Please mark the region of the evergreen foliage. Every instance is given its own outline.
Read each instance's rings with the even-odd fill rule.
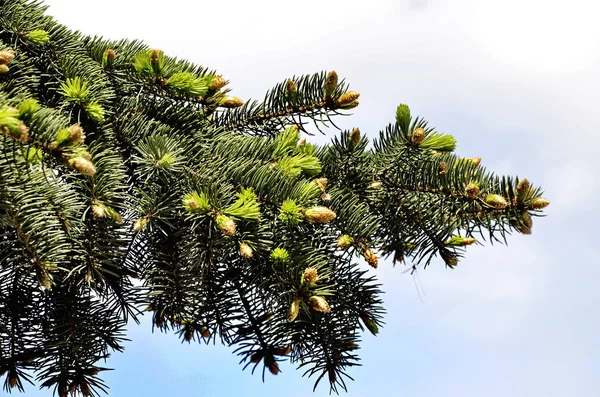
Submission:
[[[381,255],[415,268],[433,263],[453,268],[475,238],[503,241],[509,232],[531,233],[532,221],[549,202],[525,179],[495,176],[479,164],[481,159],[461,158],[454,154],[455,139],[432,128],[423,118],[411,116],[409,106],[399,105],[395,121],[371,141],[357,130],[337,132],[330,145],[316,146],[299,138],[313,126],[323,130],[333,125],[332,118],[357,106],[358,95],[333,72],[293,77],[278,84],[260,101],[245,102],[230,95],[226,80],[213,71],[170,56],[137,41],[110,41],[73,32],[48,17],[39,1],[0,0],[0,374],[4,375],[4,391],[24,390],[24,383],[35,381],[62,397],[70,393],[93,397],[108,388],[101,379],[101,362],[112,351],[122,351],[126,324],[146,311],[159,331],[176,332],[184,341],[219,342],[235,347],[243,365],[278,374],[281,360],[290,360],[319,382],[324,378],[334,392],[346,388],[347,368],[359,364],[358,349],[362,329],[377,335],[384,311],[375,272],[360,266],[361,261],[377,268]]]

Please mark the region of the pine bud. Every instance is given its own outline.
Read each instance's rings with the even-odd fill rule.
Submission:
[[[270,256],[270,259],[277,264],[281,264],[286,263],[289,259],[289,255],[288,251],[284,248],[275,248],[272,252]]]
[[[200,335],[204,338],[210,338],[211,334],[211,332],[205,327],[201,327],[199,331]]]
[[[457,257],[453,254],[444,249],[440,251],[440,255],[447,265],[451,267],[455,267],[458,263]]]
[[[336,72],[335,71],[331,71],[327,76],[325,82],[324,91],[326,100],[327,99],[331,99],[332,96],[336,89],[338,85],[338,76]]]
[[[92,176],[96,173],[96,169],[93,163],[89,160],[82,156],[80,157],[75,157],[68,160],[69,166],[73,168],[80,173],[86,176]]]
[[[9,65],[13,60],[15,56],[15,54],[13,50],[9,49],[7,50],[0,51],[0,64],[5,65]]]
[[[264,355],[263,351],[261,350],[252,354],[250,360],[253,363],[259,363],[262,359]]]
[[[249,259],[253,257],[253,251],[251,247],[248,244],[241,242],[239,248],[241,256],[247,259]]]
[[[302,147],[303,146],[306,144],[306,138],[302,138],[298,143],[298,147]]]
[[[331,221],[336,218],[335,212],[330,209],[326,207],[320,206],[315,206],[317,207],[312,207],[304,211],[304,216],[308,221],[320,223],[327,223]]]
[[[423,128],[419,127],[419,128],[414,129],[411,135],[411,143],[414,145],[418,145],[422,143],[425,138],[426,134],[426,132]]]
[[[356,100],[347,104],[341,105],[339,107],[346,110],[352,109],[358,106],[359,105],[359,101]]]
[[[466,195],[469,199],[473,200],[477,198],[479,196],[480,192],[480,191],[477,185],[473,183],[470,183],[466,186],[465,191]]]
[[[362,321],[365,325],[368,330],[374,335],[377,335],[379,331],[378,327],[374,320],[369,316],[365,313],[363,312],[359,314]]]
[[[211,80],[209,87],[211,89],[217,91],[224,87],[227,83],[227,80],[220,76],[214,76]]]
[[[517,202],[522,203],[529,197],[531,189],[531,185],[527,178],[525,178],[520,181],[519,182],[516,187],[517,197]]]
[[[347,105],[353,102],[359,98],[360,94],[359,92],[353,91],[349,91],[340,96],[337,102],[338,104],[342,106]]]
[[[382,182],[378,181],[372,182],[369,186],[370,189],[378,189],[382,187]]]
[[[531,215],[527,211],[524,211],[519,215],[519,219],[514,220],[511,222],[512,226],[516,228],[520,233],[528,235],[532,232],[533,221]]]
[[[487,204],[497,209],[501,209],[507,207],[508,203],[504,197],[500,195],[496,194],[489,194],[486,198],[485,200]]]
[[[234,108],[243,106],[244,104],[243,100],[237,97],[231,96],[225,96],[220,100],[219,105],[220,107],[227,108]]]
[[[314,283],[319,279],[317,271],[318,270],[314,267],[309,267],[304,270],[304,271],[301,277],[301,283],[304,284],[310,284]]]
[[[292,79],[288,79],[286,83],[287,92],[292,95],[296,94],[297,90],[297,85]]]
[[[144,229],[148,221],[148,219],[147,217],[143,217],[138,219],[137,219],[134,224],[134,231],[138,232]]]
[[[315,183],[320,189],[320,190],[324,192],[327,186],[328,180],[327,178],[315,178],[314,180],[313,178],[313,183]]]
[[[403,126],[408,126],[410,122],[411,118],[410,108],[405,104],[401,104],[397,107],[396,114],[396,121],[398,125]]]
[[[351,143],[353,147],[357,146],[359,143],[361,138],[361,134],[359,128],[354,128],[351,133],[349,138]]]
[[[163,55],[163,51],[157,49],[153,49],[151,52],[150,61],[154,69],[155,65],[158,65],[161,57]]]
[[[27,143],[29,136],[29,130],[28,128],[23,121],[20,121],[19,126],[19,131],[17,139],[23,143]]]
[[[274,348],[271,352],[275,355],[281,356],[285,356],[290,354],[292,350],[290,347],[282,347],[278,348]]]
[[[90,102],[84,106],[87,116],[93,121],[97,123],[101,123],[103,122],[105,117],[105,113],[104,109],[99,103],[95,102]]]
[[[236,230],[236,225],[234,221],[229,217],[225,215],[221,214],[220,214],[216,216],[215,220],[217,224],[217,226],[224,234],[228,236],[232,236],[235,234]]]
[[[377,255],[369,248],[367,247],[363,249],[363,256],[369,265],[373,267],[373,268],[377,268],[378,266],[378,259]]]
[[[295,320],[299,314],[301,299],[297,298],[295,298],[290,305],[288,311],[288,321],[291,322],[295,321]]]
[[[112,49],[108,49],[104,52],[103,57],[103,67],[106,68],[110,68],[113,66],[116,54],[114,50]]]
[[[9,72],[9,70],[10,70],[8,66],[4,64],[0,64],[0,74],[5,74]]]
[[[319,312],[328,313],[331,311],[330,307],[327,301],[323,297],[314,295],[316,296],[312,296],[308,299],[312,309]]]
[[[38,45],[43,45],[49,42],[49,36],[47,31],[41,29],[37,29],[32,31],[25,35],[26,38],[31,42]]]
[[[17,373],[15,369],[11,368],[9,371],[8,377],[8,381],[9,389],[15,388],[18,382],[18,377]]]
[[[536,197],[532,202],[530,206],[530,208],[537,210],[542,209],[546,207],[550,204],[549,200],[546,199],[542,197]]]
[[[445,245],[456,246],[467,246],[472,244],[476,242],[475,238],[456,236],[454,236],[448,240],[444,243]]]
[[[69,128],[69,133],[71,144],[76,145],[83,142],[84,141],[86,137],[83,130],[81,126],[77,124],[74,125]]]
[[[321,200],[325,202],[327,202],[331,201],[331,195],[329,193],[325,193],[321,195]]]
[[[336,382],[337,380],[337,376],[334,369],[332,368],[328,368],[330,369],[327,369],[328,374],[328,378],[331,384],[337,383]]]
[[[448,166],[446,162],[440,162],[438,166],[438,172],[441,174],[447,174],[448,170]]]
[[[474,158],[466,158],[462,159],[462,160],[470,162],[475,166],[478,166],[481,162],[482,158],[481,157],[478,157]]]
[[[272,354],[266,354],[264,358],[264,363],[265,365],[273,375],[278,375],[279,371],[279,367],[277,362],[274,358]]]
[[[345,249],[346,248],[350,247],[354,242],[354,238],[348,235],[341,235],[338,239],[337,243],[338,247]]]
[[[94,202],[92,205],[92,212],[95,217],[102,218],[106,216],[105,206],[101,203],[98,202],[94,200]]]

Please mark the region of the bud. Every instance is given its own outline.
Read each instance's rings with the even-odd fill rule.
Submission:
[[[298,143],[298,147],[304,146],[306,143],[306,138],[301,139]]]
[[[278,264],[282,264],[287,262],[289,259],[289,255],[288,251],[284,248],[275,248],[272,252],[270,256],[270,259],[274,262]]]
[[[313,183],[315,183],[320,189],[320,190],[324,192],[327,186],[328,180],[327,178],[315,178],[314,180],[313,178]]]
[[[27,143],[29,135],[29,130],[28,128],[23,121],[20,121],[19,126],[19,131],[17,139],[23,143]]]
[[[542,209],[546,207],[550,204],[549,200],[546,199],[542,197],[536,197],[532,202],[530,206],[530,208],[537,210]]]
[[[507,207],[508,203],[504,197],[500,195],[496,194],[489,194],[486,198],[485,200],[487,204],[497,209],[501,209]]]
[[[15,387],[17,385],[18,381],[18,376],[16,370],[13,368],[12,368],[9,370],[8,379],[9,388],[11,389]]]
[[[0,74],[5,74],[9,72],[9,70],[10,70],[8,66],[4,64],[0,64]]]
[[[26,38],[33,43],[39,45],[43,45],[49,42],[49,36],[46,31],[41,29],[37,29],[32,31],[25,35]]]
[[[152,49],[151,52],[150,60],[152,65],[158,65],[159,62],[162,55],[163,55],[163,51],[156,49]]]
[[[14,59],[15,55],[14,51],[10,49],[6,50],[0,51],[0,64],[5,65],[9,65],[12,61]]]
[[[328,371],[328,377],[331,384],[332,384],[336,383],[337,379],[337,376],[334,369],[330,368],[326,370]]]
[[[473,165],[478,166],[481,162],[481,157],[478,157],[474,158],[466,158],[460,159],[464,161],[471,162]]]
[[[288,321],[291,322],[295,321],[295,320],[299,314],[301,300],[299,298],[295,298],[290,305],[288,311]]]
[[[225,215],[221,214],[220,214],[216,216],[215,220],[217,224],[217,226],[225,235],[232,236],[235,234],[236,230],[236,225],[234,221],[229,217]]]
[[[377,255],[369,248],[367,247],[363,249],[363,256],[369,265],[373,267],[373,268],[377,268],[378,266],[378,259]]]
[[[279,367],[277,362],[274,358],[272,354],[266,354],[264,358],[264,363],[265,365],[273,375],[277,375],[279,372]]]
[[[225,108],[234,108],[243,106],[244,104],[243,100],[237,97],[233,96],[224,96],[219,102],[219,106]]]
[[[325,82],[324,91],[326,100],[327,99],[331,99],[331,98],[337,87],[338,83],[338,76],[336,72],[335,71],[331,71],[327,76]]]
[[[92,212],[95,217],[102,218],[106,216],[105,206],[101,203],[94,201],[94,203],[92,205]]]
[[[377,335],[379,331],[378,327],[374,320],[364,312],[361,312],[360,317],[363,322],[368,330],[374,335]]]
[[[446,162],[440,162],[438,166],[438,172],[441,174],[447,174],[448,170],[448,166]]]
[[[264,355],[263,351],[261,350],[252,354],[250,360],[253,363],[259,363],[262,359]]]
[[[108,49],[104,52],[103,57],[103,67],[106,68],[110,68],[113,66],[116,54],[114,50],[112,49]]]
[[[308,221],[320,223],[327,223],[331,221],[336,218],[335,212],[330,209],[326,207],[320,206],[315,206],[317,207],[312,207],[304,211],[304,216]]]
[[[405,104],[401,104],[397,107],[396,114],[396,121],[398,125],[402,127],[404,126],[408,126],[410,122],[411,118],[410,108],[406,105]]]
[[[518,183],[516,188],[517,196],[517,201],[520,203],[524,202],[528,197],[530,195],[531,185],[527,178],[524,178]]]
[[[411,135],[411,143],[414,145],[418,145],[422,143],[425,138],[426,132],[423,128],[419,127],[419,128],[414,129]]]
[[[467,246],[472,244],[476,242],[475,238],[456,236],[454,236],[448,240],[444,243],[445,245],[456,246]]]
[[[328,313],[331,311],[330,307],[327,301],[323,297],[314,295],[316,296],[312,296],[308,299],[312,309],[319,312]]]
[[[283,356],[285,356],[291,353],[292,349],[289,347],[281,347],[279,348],[274,348],[272,351],[274,355]]]
[[[337,101],[338,104],[342,106],[347,105],[353,102],[359,98],[360,94],[359,92],[353,91],[349,91],[341,95]]]
[[[373,189],[377,189],[381,188],[382,184],[382,182],[378,181],[376,181],[372,183],[369,186],[369,188]]]
[[[301,277],[301,283],[304,284],[312,284],[316,282],[319,278],[318,276],[317,269],[314,267],[309,267],[304,270],[304,271]]]
[[[516,228],[520,233],[528,235],[532,232],[533,221],[531,215],[527,211],[523,211],[519,216],[519,219],[511,221],[512,226]]]
[[[99,103],[95,102],[90,102],[84,106],[87,116],[93,121],[97,123],[101,123],[103,122],[105,117],[105,113],[104,109]]]
[[[473,183],[470,183],[466,186],[465,191],[466,195],[469,199],[473,200],[477,198],[479,196],[480,192],[480,191],[477,185]]]
[[[211,334],[211,332],[205,327],[201,327],[199,331],[200,335],[204,338],[210,338]]]
[[[298,225],[301,221],[301,210],[294,200],[290,199],[286,199],[282,204],[280,210],[279,219],[285,224],[289,226],[294,226]]]
[[[297,90],[297,85],[292,79],[288,79],[286,83],[286,86],[288,93],[293,95],[296,94]]]
[[[337,243],[338,247],[345,249],[352,245],[354,243],[354,239],[351,236],[347,235],[341,235],[338,239]]]
[[[447,266],[454,267],[457,265],[458,261],[457,256],[452,253],[444,249],[442,249],[441,251],[440,249],[440,254]]]
[[[359,128],[354,128],[351,133],[349,138],[352,145],[353,146],[357,146],[359,143],[361,138],[361,134]]]
[[[217,91],[224,87],[226,84],[227,86],[227,80],[226,80],[220,76],[214,76],[211,80],[209,87],[211,89]]]
[[[86,137],[83,130],[81,126],[77,124],[75,124],[69,128],[69,136],[71,143],[71,144],[76,145],[83,142],[84,141]]]
[[[352,109],[358,106],[359,105],[359,101],[356,100],[354,101],[344,105],[342,105],[338,106],[342,109],[346,109],[347,110]]]
[[[148,221],[147,217],[143,217],[136,220],[136,221],[134,224],[134,231],[138,232],[144,229]]]
[[[92,176],[96,173],[96,169],[92,162],[82,156],[83,157],[75,157],[68,160],[69,166],[73,168],[80,173],[86,176]]]
[[[251,247],[247,244],[242,242],[239,247],[240,253],[244,258],[249,259],[253,257],[253,251]]]

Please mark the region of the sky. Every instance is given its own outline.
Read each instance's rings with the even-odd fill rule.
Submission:
[[[353,116],[338,121],[343,128],[358,127],[371,138],[393,118],[398,103],[409,103],[413,114],[423,116],[441,131],[453,134],[458,140],[458,154],[468,157],[482,156],[484,166],[498,173],[517,175],[542,186],[551,203],[545,218],[536,218],[532,235],[511,235],[508,246],[473,247],[455,270],[447,270],[440,260],[414,277],[386,261],[375,272],[383,284],[387,324],[376,338],[366,333],[361,351],[363,367],[353,369],[347,396],[475,397],[600,396],[600,320],[597,314],[600,301],[600,250],[597,235],[600,205],[599,157],[600,87],[600,4],[594,0],[424,0],[368,1],[308,0],[292,2],[273,0],[210,2],[194,0],[145,1],[131,0],[46,0],[50,14],[73,29],[114,38],[137,38],[165,52],[217,70],[229,81],[234,94],[244,99],[261,98],[267,89],[290,76],[334,69],[362,94]],[[324,383],[312,394],[313,379],[302,378],[292,365],[284,365],[279,376],[266,375],[265,381],[238,366],[238,358],[226,347],[181,344],[176,335],[152,334],[149,319],[142,319],[141,326],[131,325],[125,354],[114,354],[107,364],[116,370],[104,375],[113,397],[194,396],[327,396],[329,389]],[[26,396],[49,396],[29,386]],[[315,137],[308,140],[323,142],[330,137]]]

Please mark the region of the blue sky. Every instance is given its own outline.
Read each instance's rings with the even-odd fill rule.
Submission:
[[[376,272],[383,284],[388,311],[387,324],[377,338],[366,334],[362,348],[363,366],[353,370],[348,396],[475,397],[600,396],[600,321],[597,315],[600,298],[600,252],[596,231],[600,199],[598,113],[600,101],[600,29],[596,20],[600,7],[594,0],[508,0],[316,1],[290,2],[270,0],[211,2],[184,0],[157,1],[116,1],[47,0],[51,14],[64,24],[91,34],[144,39],[149,45],[217,70],[230,80],[236,96],[259,99],[267,88],[292,75],[335,69],[362,95],[354,116],[339,121],[344,128],[357,127],[372,137],[393,118],[396,105],[405,103],[444,132],[452,133],[458,140],[458,154],[483,157],[483,165],[499,173],[520,175],[543,187],[552,203],[544,219],[536,219],[532,236],[512,235],[509,246],[475,247],[453,272],[440,262],[419,273],[419,280],[384,262]],[[132,325],[125,354],[115,354],[108,364],[116,370],[105,375],[113,396],[311,396],[312,383],[287,364],[279,376],[266,375],[266,382],[242,369],[230,348],[181,344],[174,335],[152,334],[148,318],[138,327]],[[313,396],[328,396],[328,387],[321,386]],[[26,396],[48,396],[29,387]]]

